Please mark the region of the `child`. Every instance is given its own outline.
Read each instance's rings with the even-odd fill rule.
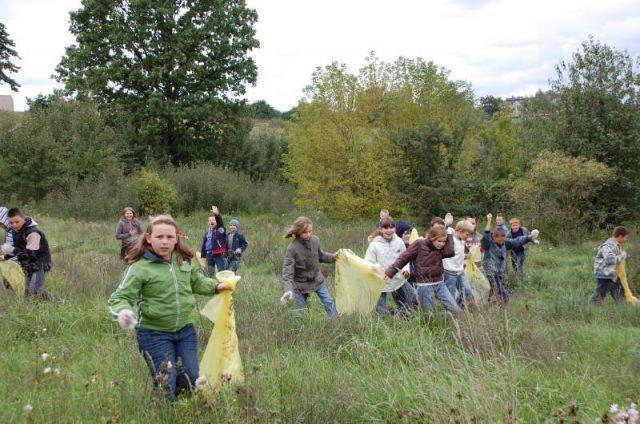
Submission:
[[[25,274],[25,296],[31,296],[46,295],[44,288],[44,283],[46,275],[51,269],[52,263],[49,245],[45,235],[36,222],[30,217],[26,217],[24,213],[18,208],[10,208],[7,214],[9,222],[13,245],[10,245],[6,243],[1,246],[2,256],[0,256],[0,260],[10,259],[15,257],[18,261]]]
[[[137,218],[134,210],[130,207],[125,207],[120,220],[117,225],[115,238],[121,241],[121,247],[120,256],[123,261],[124,258],[129,249],[135,245],[139,237],[142,232],[141,225]]]
[[[238,268],[244,252],[247,248],[248,244],[243,234],[238,232],[239,222],[236,218],[230,221],[230,232],[228,238],[228,250],[227,254],[229,269],[235,273]]]
[[[589,304],[601,304],[608,293],[610,293],[613,299],[618,303],[624,303],[625,301],[622,285],[619,283],[616,270],[617,266],[622,260],[627,258],[627,253],[622,250],[622,244],[628,240],[629,232],[627,228],[619,226],[614,229],[611,238],[602,243],[598,248],[594,264],[594,276],[596,280],[596,288],[589,300]]]
[[[457,312],[459,309],[449,291],[444,284],[443,277],[444,270],[442,260],[455,256],[453,238],[447,235],[446,231],[438,226],[431,226],[427,238],[416,241],[404,252],[400,256],[385,272],[385,280],[390,279],[408,263],[413,260],[416,274],[416,284],[418,288],[418,299],[423,310],[428,311],[434,308],[432,297],[433,295],[442,302],[444,307],[450,312]]]
[[[510,250],[511,263],[517,278],[522,278],[524,271],[524,264],[529,245],[527,245],[516,247]],[[521,222],[519,218],[515,217],[509,220],[510,229],[507,232],[506,237],[512,239],[523,236],[529,236],[529,230],[526,228],[521,226]]]
[[[481,243],[482,248],[484,249],[483,264],[483,270],[490,284],[489,301],[504,304],[506,304],[509,299],[508,291],[502,282],[506,269],[506,251],[526,244],[537,239],[539,231],[534,229],[529,236],[523,236],[513,239],[508,239],[503,228],[496,228],[492,234],[491,227],[493,215],[490,212],[487,216],[487,225]]]
[[[307,309],[307,299],[311,293],[316,293],[323,304],[327,313],[331,317],[336,317],[338,313],[334,302],[325,283],[325,278],[320,269],[320,263],[334,263],[338,256],[338,252],[331,254],[321,250],[319,238],[312,234],[313,228],[311,220],[306,217],[298,217],[287,231],[284,238],[296,237],[287,248],[284,260],[282,274],[282,281],[284,293],[280,300],[284,303],[295,296],[296,308]]]
[[[5,206],[0,206],[0,228],[4,229],[5,233],[5,238],[4,243],[13,246],[12,235],[10,231],[11,226],[8,217],[8,208],[4,207]]]
[[[135,328],[139,350],[148,363],[154,383],[154,391],[159,386],[166,391],[166,397],[170,400],[182,392],[188,392],[193,388],[198,377],[198,361],[197,338],[192,318],[192,314],[196,301],[194,294],[210,296],[230,288],[202,275],[198,267],[192,265],[193,252],[179,239],[177,224],[170,215],[162,215],[154,218],[136,244],[124,258],[128,265],[121,283],[108,302],[110,312],[123,328]],[[133,307],[138,309],[134,315]]]
[[[505,215],[502,213],[498,213],[496,217],[496,230],[497,228],[501,228],[506,232],[504,233],[508,233],[509,229],[505,223]]]
[[[205,232],[201,246],[201,257],[206,259],[206,275],[209,277],[214,277],[216,268],[218,272],[226,269],[225,253],[227,252],[227,242],[226,231],[224,227],[218,224],[216,216],[210,216],[208,219],[208,228]]]
[[[393,220],[390,216],[382,219],[380,223],[380,229],[375,232],[372,241],[368,247],[364,259],[370,262],[375,263],[380,265],[382,270],[386,270],[406,249],[404,242],[396,234],[396,227]],[[406,313],[415,307],[417,303],[414,290],[406,280],[410,275],[410,267],[408,263],[402,269],[402,278],[396,278],[387,282],[376,307],[376,312],[380,315],[387,315],[387,293],[391,293],[398,307],[399,313]]]
[[[453,235],[455,257],[443,259],[444,273],[444,282],[454,299],[458,291],[457,303],[462,309],[465,305],[467,300],[473,300],[473,293],[470,284],[465,275],[464,268],[466,244],[467,238],[470,238],[473,231],[471,224],[465,220],[463,220],[457,223],[455,230],[448,228],[447,233]]]

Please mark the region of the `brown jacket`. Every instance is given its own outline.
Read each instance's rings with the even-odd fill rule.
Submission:
[[[429,239],[424,239],[418,240],[411,244],[405,252],[386,270],[385,274],[391,278],[409,262],[413,262],[417,284],[442,281],[444,270],[442,259],[455,256],[454,243],[452,236],[448,235],[446,245],[440,250],[436,249]]]
[[[331,263],[335,262],[331,254],[324,251],[320,248],[320,239],[316,236],[312,235],[311,240],[305,241],[296,237],[292,243],[288,246],[284,260],[282,274],[282,283],[285,292],[290,291],[295,291],[303,293],[311,293],[316,291],[325,280],[320,268],[320,263]]]

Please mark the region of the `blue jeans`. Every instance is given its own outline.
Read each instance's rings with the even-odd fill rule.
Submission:
[[[42,271],[32,273],[25,275],[25,296],[35,296],[43,294],[44,288],[44,283],[46,272]]]
[[[501,303],[506,304],[509,300],[509,294],[507,289],[502,282],[502,275],[488,274],[487,278],[490,284],[489,302],[494,303]]]
[[[232,272],[236,273],[238,268],[240,264],[240,259],[236,258],[231,259],[230,257],[229,262],[229,268]]]
[[[523,274],[525,258],[525,251],[519,252],[511,251],[510,254],[512,266],[517,278],[522,278]]]
[[[464,272],[460,274],[453,274],[445,271],[444,276],[444,283],[448,289],[452,297],[456,300],[459,307],[464,307],[467,300],[473,300],[473,293],[469,282]],[[457,299],[456,298],[456,292],[458,292]]]
[[[327,286],[323,283],[315,292],[318,296],[320,300],[323,304],[328,316],[332,317],[336,317],[338,314],[335,304],[332,298]],[[296,303],[296,307],[300,309],[307,309],[307,300],[309,296],[309,293],[304,293],[294,290],[295,301]]]
[[[417,300],[415,291],[409,282],[408,282],[399,288],[391,293],[392,296],[398,308],[397,311],[400,313],[408,313],[417,308]],[[376,312],[380,315],[385,315],[387,312],[387,292],[383,292],[380,297],[376,306]]]
[[[154,383],[154,392],[160,386],[165,390],[166,398],[171,401],[180,392],[188,392],[195,387],[195,383],[199,373],[198,364],[197,337],[195,329],[191,323],[176,332],[166,332],[141,328],[136,329],[136,333],[139,349],[149,367]]]
[[[221,254],[211,255],[207,255],[207,260],[206,275],[211,278],[215,277],[216,267],[218,272],[228,269],[226,263],[224,256],[225,256],[222,252]]]
[[[431,285],[418,286],[418,299],[420,305],[424,311],[431,311],[435,306],[433,299],[434,297],[441,302],[446,310],[453,313],[459,311],[459,308],[456,303],[455,300],[443,282]]]

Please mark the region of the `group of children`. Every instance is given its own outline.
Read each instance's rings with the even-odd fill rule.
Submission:
[[[239,232],[240,225],[238,219],[231,219],[228,233],[217,206],[211,206],[211,214],[208,218],[207,225],[202,241],[200,251],[201,257],[206,260],[205,274],[210,277],[215,276],[215,272],[229,269],[234,272],[238,270],[243,254],[248,246],[245,236]],[[120,255],[123,262],[128,251],[134,247],[142,235],[142,228],[134,210],[130,207],[125,207],[116,229],[116,239],[121,240],[121,248]],[[182,230],[178,229],[178,238],[188,238]]]
[[[231,288],[204,275],[193,261],[194,254],[184,241],[185,235],[171,216],[163,215],[153,217],[143,233],[132,209],[126,208],[116,234],[123,244],[121,254],[126,266],[122,280],[108,302],[110,312],[123,328],[135,328],[139,350],[147,361],[155,387],[162,387],[170,400],[180,392],[188,392],[193,388],[198,377],[198,348],[192,313],[196,303],[195,294],[212,296]],[[404,221],[395,221],[383,210],[376,230],[371,239],[364,258],[379,265],[384,272],[385,286],[376,308],[377,313],[386,314],[387,293],[391,293],[400,313],[408,313],[420,307],[427,311],[433,309],[436,300],[441,302],[447,311],[456,312],[473,300],[473,292],[464,272],[465,260],[476,248],[483,251],[474,261],[479,262],[490,283],[490,300],[503,304],[508,301],[508,293],[502,281],[506,271],[507,253],[511,255],[515,271],[521,274],[526,244],[537,241],[540,232],[533,230],[529,235],[517,220],[511,220],[507,231],[498,220],[496,229],[492,228],[493,215],[487,214],[487,225],[482,235],[477,233],[475,217],[468,216],[452,227],[453,217],[449,214],[443,219],[434,217],[425,237],[411,242],[412,227]],[[307,218],[300,216],[286,232],[285,238],[293,238],[285,253],[282,276],[284,291],[281,302],[294,299],[298,308],[306,308],[309,296],[314,293],[318,295],[329,316],[337,316],[338,312],[320,268],[320,263],[334,263],[340,254],[323,251],[318,237],[313,234],[313,223]],[[51,269],[51,256],[47,239],[39,226],[19,209],[0,208],[0,222],[7,232],[0,260],[17,259],[26,274],[28,296],[42,292],[45,274]],[[611,237],[598,248],[594,268],[597,287],[589,303],[599,302],[609,293],[618,301],[623,300],[622,290],[617,282],[616,268],[628,255],[621,249],[630,232],[624,227],[616,227]],[[213,206],[201,247],[207,261],[210,276],[214,266],[221,270],[228,266],[219,258],[230,250],[238,257],[247,248],[246,240],[238,231],[240,223],[232,219],[228,235],[217,208]],[[238,269],[231,259],[230,268]]]
[[[397,312],[405,314],[420,307],[425,311],[433,310],[438,300],[447,311],[454,313],[465,307],[473,300],[473,290],[465,274],[465,261],[474,249],[478,249],[477,261],[490,283],[489,300],[494,303],[504,304],[508,302],[509,295],[503,281],[506,271],[507,254],[511,255],[516,275],[522,275],[526,246],[529,242],[536,242],[540,232],[534,229],[530,234],[515,217],[510,222],[510,227],[505,231],[504,216],[499,214],[496,229],[492,229],[493,214],[487,214],[487,226],[482,237],[477,233],[475,217],[469,216],[458,222],[453,229],[453,216],[448,213],[444,219],[437,217],[433,219],[425,237],[411,242],[412,226],[403,221],[394,222],[387,209],[382,209],[375,231],[368,239],[369,244],[365,254],[365,260],[377,264],[384,273],[385,285],[376,307],[376,312],[381,315],[387,314],[387,297],[389,292],[397,305]],[[335,262],[338,253],[331,254],[321,250],[319,239],[312,234],[313,228],[312,222],[306,217],[299,217],[286,233],[286,238],[295,237],[287,249],[283,265],[282,280],[285,292],[280,301],[284,301],[295,297],[297,308],[305,308],[309,294],[316,293],[324,305],[329,316],[336,316],[338,312],[327,288],[320,267],[320,262],[329,263]]]

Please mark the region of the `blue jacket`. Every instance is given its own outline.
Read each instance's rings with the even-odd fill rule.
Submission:
[[[485,274],[489,276],[503,276],[506,271],[506,251],[522,246],[531,241],[530,236],[523,236],[515,238],[516,239],[505,238],[504,243],[499,245],[493,240],[491,231],[486,229],[481,241],[481,246],[484,250],[483,261],[482,261]]]
[[[236,231],[233,235],[233,240],[229,246],[229,242],[228,244],[228,250],[231,252],[235,252],[236,249],[240,248],[243,253],[247,248],[248,247],[248,243],[242,233]],[[227,239],[230,240],[231,238],[231,234],[228,234]]]
[[[208,256],[219,254],[223,254],[227,252],[227,240],[225,227],[217,226],[212,229],[209,228],[205,231],[201,247],[201,257],[205,258]]]

